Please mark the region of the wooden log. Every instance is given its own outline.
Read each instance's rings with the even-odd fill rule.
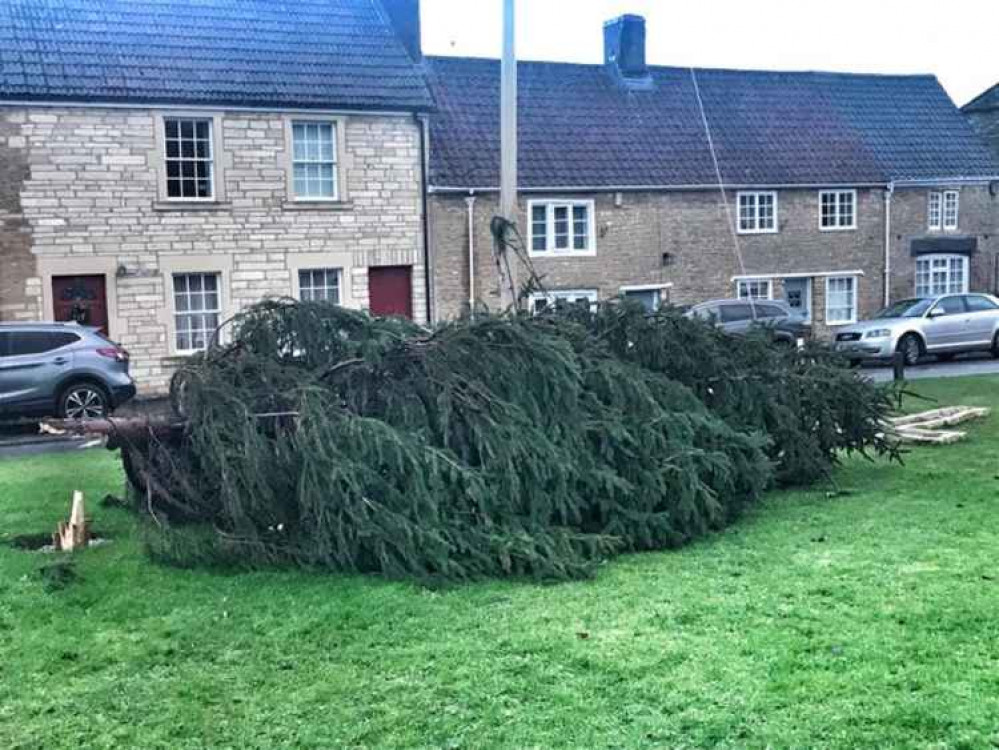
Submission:
[[[40,423],[40,431],[46,434],[60,435],[88,436],[93,435],[118,436],[132,440],[141,440],[151,436],[164,437],[184,430],[185,422],[173,418],[161,416],[154,417],[140,416],[141,417],[90,419],[83,420],[61,419],[48,419]]]

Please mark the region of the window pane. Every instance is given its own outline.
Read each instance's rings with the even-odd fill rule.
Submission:
[[[315,199],[336,199],[336,170],[335,125],[327,122],[295,122],[292,126],[292,156],[293,190],[296,197]]]
[[[543,205],[535,205],[532,209],[532,249],[535,251],[544,251],[546,248],[547,226],[547,208]]]
[[[554,243],[555,249],[568,249],[568,244],[569,223],[568,216],[568,207],[564,206],[556,206],[554,209]]]
[[[584,206],[573,206],[573,235],[574,249],[580,250],[584,250],[588,248],[588,209]]]

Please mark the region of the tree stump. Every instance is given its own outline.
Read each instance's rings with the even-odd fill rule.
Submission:
[[[56,531],[53,535],[53,547],[59,551],[72,551],[78,548],[85,548],[89,545],[90,536],[85,514],[84,494],[80,491],[74,491],[70,517],[68,524],[63,522],[59,523]]]

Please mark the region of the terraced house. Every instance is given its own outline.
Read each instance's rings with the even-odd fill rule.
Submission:
[[[163,389],[177,360],[205,347],[216,326],[240,309],[269,295],[330,299],[348,306],[427,319],[423,197],[423,115],[432,104],[420,69],[418,4],[404,0],[296,0],[290,4],[260,0],[6,0],[0,7],[0,320],[69,319],[100,326],[131,350],[135,377],[146,394]]]
[[[807,314],[822,334],[876,311],[888,300],[950,291],[995,290],[999,231],[999,166],[934,77],[759,72],[647,66],[643,18],[626,16],[606,24],[604,65],[523,62],[519,66],[519,211],[526,252],[548,288],[533,303],[632,296],[651,307],[663,302],[690,303],[721,297],[781,298]],[[499,297],[488,222],[496,212],[499,181],[499,63],[490,59],[428,58],[429,81],[438,109],[431,121],[431,204],[434,289],[439,313],[452,316],[475,304],[497,305]]]

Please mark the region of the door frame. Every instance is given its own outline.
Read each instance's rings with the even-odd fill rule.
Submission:
[[[61,256],[63,257],[38,257],[38,274],[42,282],[42,317],[44,322],[53,322],[55,317],[52,281],[53,277],[85,275],[94,276],[104,276],[108,324],[108,337],[115,340],[125,331],[118,314],[118,305],[116,284],[118,263],[115,257],[76,258]]]

